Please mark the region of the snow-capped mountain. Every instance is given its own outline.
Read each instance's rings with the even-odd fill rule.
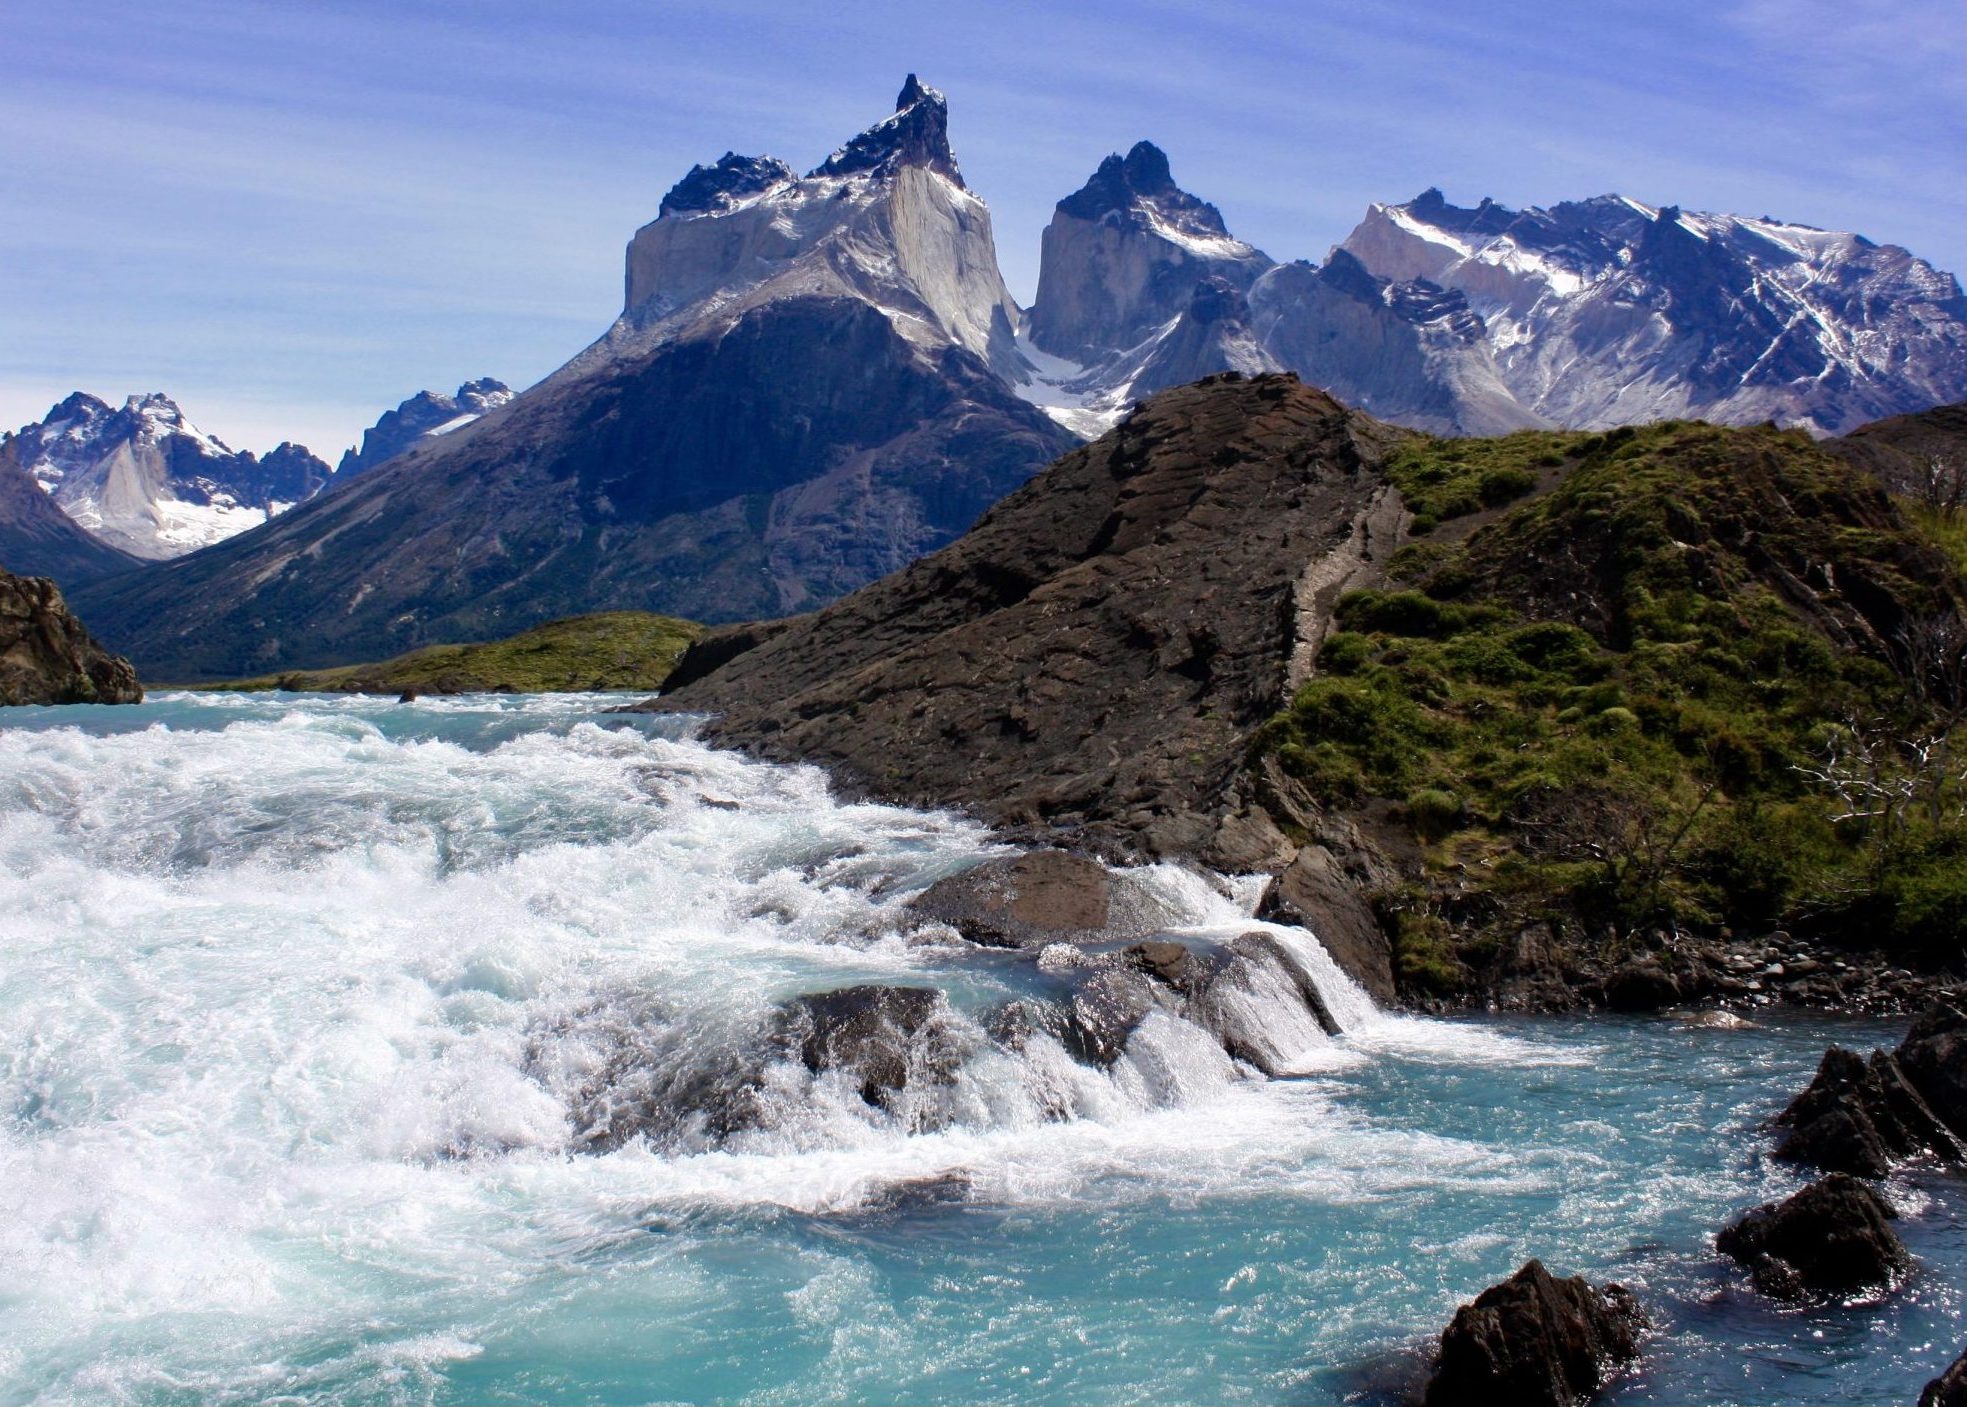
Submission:
[[[1764,218],[1691,213],[1612,195],[1517,212],[1485,200],[1473,209],[1452,206],[1437,189],[1404,204],[1375,205],[1341,246],[1375,274],[1390,280],[1423,279],[1463,294],[1481,319],[1503,381],[1521,403],[1559,425],[1594,427],[1689,415],[1738,424],[1772,420],[1829,435],[1880,417],[1967,398],[1967,303],[1956,280],[1900,248],[1854,235]]]
[[[174,401],[160,393],[129,397],[120,409],[79,391],[57,404],[43,421],[23,427],[13,439],[18,461],[75,523],[116,549],[149,560],[175,557],[222,540],[261,523],[317,492],[328,476],[328,467],[302,447],[284,443],[262,461],[248,451],[236,451],[194,425]]]
[[[1418,428],[1457,433],[1494,433],[1545,423],[1504,388],[1487,346],[1483,324],[1461,295],[1428,282],[1379,279],[1341,250],[1323,268],[1305,261],[1282,265],[1230,234],[1217,208],[1176,185],[1165,153],[1144,140],[1123,156],[1109,155],[1082,189],[1059,203],[1043,237],[1040,280],[1025,352],[1033,374],[1020,390],[1081,434],[1099,433],[1145,395],[1220,371],[1293,371],[1356,406]]]
[[[453,396],[424,389],[383,414],[374,425],[365,431],[360,447],[346,450],[335,468],[337,483],[374,468],[414,446],[423,439],[453,433],[512,400],[514,393],[503,383],[487,376],[461,385]]]
[[[1003,285],[986,206],[966,185],[948,140],[946,100],[910,76],[892,112],[801,176],[776,157],[730,155],[679,180],[627,248],[624,310],[614,326],[557,372],[465,429],[428,437],[252,533],[126,581],[102,582],[82,598],[92,626],[155,673],[182,679],[377,657],[437,639],[481,638],[575,611],[637,606],[713,621],[786,614],[831,600],[955,538],[987,507],[1074,443],[1074,437],[1010,387],[1029,372],[1016,340],[1022,315]]]
[[[775,156],[729,153],[682,176],[627,245],[623,312],[596,341],[539,384],[484,413],[459,397],[413,397],[367,436],[345,486],[192,558],[89,587],[79,601],[93,623],[152,672],[182,678],[323,664],[515,629],[562,613],[648,607],[712,622],[786,615],[827,602],[942,545],[1058,453],[1112,424],[1145,394],[1215,372],[1290,370],[1376,416],[1434,432],[1491,434],[1538,424],[1600,424],[1687,412],[1740,421],[1773,416],[1823,429],[1967,395],[1960,359],[1967,321],[1956,284],[1900,250],[1763,220],[1692,216],[1612,199],[1542,211],[1454,210],[1436,193],[1405,206],[1381,206],[1323,263],[1279,263],[1233,235],[1215,207],[1182,189],[1152,143],[1110,157],[1053,213],[1033,310],[1020,310],[999,273],[990,216],[950,149],[946,100],[911,76],[890,113],[805,173]]]

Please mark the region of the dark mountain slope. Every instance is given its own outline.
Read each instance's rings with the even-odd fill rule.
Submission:
[[[17,444],[10,438],[0,445],[0,567],[21,575],[50,578],[72,589],[83,583],[135,568],[139,559],[99,540],[67,516],[19,463]]]
[[[975,356],[952,346],[931,359],[910,346],[876,309],[854,300],[787,299],[753,308],[730,327],[659,346],[638,362],[571,370],[477,422],[406,454],[244,536],[129,581],[104,583],[80,596],[81,609],[150,676],[184,681],[323,666],[444,641],[497,636],[562,615],[632,608],[711,621],[786,613],[880,576],[955,535],[1068,442],[1064,432],[1003,389]]]

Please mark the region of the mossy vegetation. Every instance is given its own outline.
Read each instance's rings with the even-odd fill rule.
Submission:
[[[1872,483],[1798,434],[1671,423],[1595,436],[1523,433],[1489,441],[1417,440],[1401,457],[1395,479],[1425,524],[1481,511],[1481,484],[1514,469],[1548,487],[1455,542],[1420,542],[1401,552],[1389,587],[1344,597],[1312,678],[1255,739],[1316,801],[1341,810],[1378,798],[1399,802],[1427,860],[1427,882],[1413,893],[1384,897],[1402,981],[1424,992],[1451,989],[1471,948],[1528,923],[1556,917],[1616,945],[1647,929],[1854,932],[1927,965],[1959,965],[1967,920],[1967,629],[1961,625],[1963,533],[1912,519]]]
[[[552,621],[496,642],[428,646],[384,662],[264,676],[207,687],[249,691],[277,690],[374,693],[454,693],[487,691],[540,692],[603,690],[654,690],[662,684],[687,646],[702,632],[694,623],[645,612],[605,612]]]

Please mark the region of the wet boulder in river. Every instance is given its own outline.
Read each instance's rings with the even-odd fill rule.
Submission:
[[[1774,1299],[1797,1299],[1810,1293],[1843,1294],[1878,1287],[1889,1287],[1911,1263],[1911,1257],[1889,1223],[1897,1214],[1868,1184],[1846,1173],[1832,1173],[1782,1202],[1757,1207],[1717,1236],[1717,1249],[1749,1268],[1755,1288]]]
[[[1096,861],[1055,849],[988,860],[970,869],[936,882],[910,903],[911,910],[920,917],[950,925],[967,940],[986,946],[1035,948],[1068,937],[1100,932],[1107,927],[1111,910],[1113,876]]]
[[[1425,1391],[1425,1407],[1569,1407],[1591,1399],[1613,1370],[1637,1357],[1639,1336],[1648,1320],[1629,1292],[1614,1283],[1598,1290],[1579,1277],[1558,1279],[1534,1258],[1508,1279],[1486,1290],[1471,1304],[1463,1305],[1441,1337],[1439,1361]]]
[[[898,1094],[914,1085],[948,1083],[960,1061],[960,1054],[942,1019],[947,1000],[934,989],[870,984],[794,998],[782,1008],[785,1037],[795,1045],[805,1067],[816,1074],[839,1070],[856,1079],[861,1098],[873,1106],[892,1107]]]

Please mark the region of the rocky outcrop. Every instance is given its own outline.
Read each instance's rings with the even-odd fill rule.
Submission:
[[[1836,1046],[1827,1051],[1813,1081],[1779,1117],[1778,1123],[1789,1130],[1776,1151],[1780,1157],[1830,1171],[1883,1178],[1900,1162],[1928,1154],[1955,1166],[1967,1161],[1967,1146],[1940,1120],[1908,1078],[1895,1056],[1875,1051],[1868,1061],[1854,1052]]]
[[[1567,1407],[1590,1400],[1619,1368],[1635,1359],[1647,1319],[1630,1293],[1616,1283],[1597,1290],[1580,1277],[1556,1279],[1534,1258],[1508,1279],[1482,1292],[1473,1303],[1461,1307],[1441,1337],[1439,1361],[1425,1391],[1426,1407]]]
[[[1917,1407],[1967,1407],[1967,1352],[1963,1352],[1939,1377],[1929,1382],[1921,1393]]]
[[[0,705],[103,703],[140,703],[144,693],[129,662],[102,650],[65,604],[53,581],[0,572]]]
[[[1896,1060],[1908,1080],[1934,1112],[1955,1134],[1967,1139],[1967,989],[1957,989],[1932,1003],[1915,1020],[1896,1053]]]
[[[1846,1294],[1891,1286],[1911,1264],[1911,1257],[1889,1223],[1898,1215],[1868,1184],[1846,1173],[1832,1173],[1784,1201],[1760,1206],[1717,1235],[1716,1248],[1748,1268],[1755,1288],[1774,1299],[1794,1299],[1810,1294]]]
[[[690,650],[658,708],[710,714],[707,737],[770,757],[822,763],[869,792],[903,802],[965,806],[992,821],[1086,853],[1191,858],[1229,872],[1287,868],[1298,850],[1255,801],[1244,766],[1250,737],[1302,678],[1345,587],[1372,582],[1397,540],[1402,510],[1376,467],[1404,436],[1287,377],[1220,378],[1160,395],[1099,443],[1073,453],[996,508],[962,541],[820,612],[769,631],[711,635]],[[1368,987],[1389,990],[1383,939],[1375,951],[1339,956]],[[1373,947],[1369,918],[1351,910],[1362,950]]]

